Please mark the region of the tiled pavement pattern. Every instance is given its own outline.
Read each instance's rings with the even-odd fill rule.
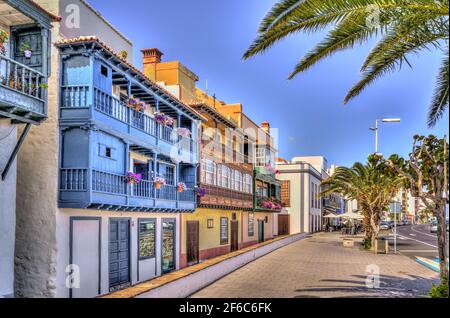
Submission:
[[[341,298],[352,297],[425,297],[432,284],[438,282],[438,274],[402,255],[393,255],[375,254],[361,249],[359,243],[352,248],[344,248],[339,234],[321,233],[275,251],[243,267],[193,295],[194,298],[322,298],[337,297]],[[366,287],[367,265],[376,264],[380,270],[380,288],[371,289]]]

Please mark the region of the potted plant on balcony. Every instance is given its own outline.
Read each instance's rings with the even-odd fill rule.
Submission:
[[[197,187],[195,188],[196,194],[200,197],[204,197],[206,194],[206,189],[201,187]]]
[[[183,182],[179,182],[177,185],[177,190],[180,194],[181,193],[187,190],[187,187],[185,183]]]
[[[128,99],[127,106],[130,108],[135,110],[136,111],[144,112],[146,109],[146,104],[138,99],[132,98],[132,97]]]
[[[128,56],[128,52],[124,50],[122,50],[119,55],[120,55],[121,58],[125,60],[126,60]]]
[[[156,122],[161,125],[166,126],[170,126],[174,124],[174,120],[169,116],[164,114],[165,113],[157,112],[154,114],[155,120]]]
[[[139,184],[142,180],[142,176],[141,174],[137,174],[132,172],[128,172],[126,176],[125,177],[125,181],[129,184]]]
[[[4,44],[8,41],[9,37],[9,33],[3,30],[0,30],[0,54],[6,55],[6,50],[4,46]]]
[[[180,136],[185,138],[189,138],[191,134],[191,131],[187,128],[183,128],[181,127],[176,129],[176,134]]]
[[[159,190],[164,185],[166,185],[166,181],[165,178],[161,177],[157,177],[159,176],[153,178],[153,182],[155,189]]]
[[[30,59],[32,55],[32,51],[30,45],[26,42],[25,42],[20,46],[20,50],[19,51],[23,54],[25,58]]]

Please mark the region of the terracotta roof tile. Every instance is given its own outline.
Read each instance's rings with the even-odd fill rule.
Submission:
[[[95,36],[81,36],[76,38],[62,39],[54,43],[57,46],[61,46],[80,43],[86,43],[95,42],[117,58],[124,64],[126,65],[141,76],[152,85],[155,89],[159,90],[172,99],[200,118],[204,121],[208,121],[205,117],[192,107],[187,104],[183,102],[174,95],[156,83],[144,74],[143,72],[127,61],[118,54],[111,48],[106,44],[100,40]]]
[[[48,15],[56,22],[60,22],[62,19],[61,17],[54,14],[49,11],[34,1],[30,0],[30,3],[38,9],[44,12]]]

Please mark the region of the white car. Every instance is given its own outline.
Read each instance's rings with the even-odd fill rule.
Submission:
[[[391,227],[389,223],[387,222],[381,222],[380,227],[381,230],[389,230]]]
[[[437,233],[438,229],[438,225],[437,222],[432,222],[430,225],[430,232],[433,233]]]

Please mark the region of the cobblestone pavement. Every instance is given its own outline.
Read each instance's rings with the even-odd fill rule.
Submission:
[[[336,297],[340,298],[355,297],[425,297],[433,282],[438,284],[438,274],[403,255],[392,255],[376,254],[360,249],[360,243],[351,248],[342,247],[342,241],[339,234],[327,233],[320,233],[277,250],[241,268],[191,296],[195,298],[325,298]],[[368,275],[368,266],[378,266],[380,274],[379,288],[368,288],[366,282]]]

